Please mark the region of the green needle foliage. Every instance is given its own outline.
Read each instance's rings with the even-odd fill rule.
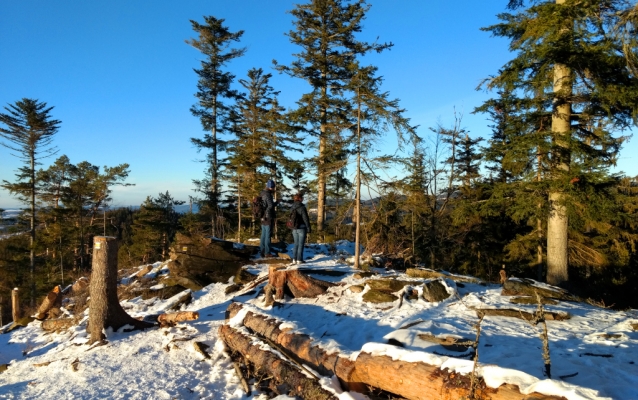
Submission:
[[[23,166],[18,169],[15,183],[4,180],[0,186],[23,202],[30,205],[30,259],[31,289],[31,306],[35,305],[36,286],[35,281],[35,252],[36,230],[36,199],[37,191],[36,166],[41,163],[41,159],[55,153],[55,148],[51,146],[54,136],[57,132],[61,122],[52,118],[50,114],[53,107],[47,107],[47,103],[32,99],[25,98],[5,107],[8,113],[0,113],[0,122],[5,126],[0,128],[0,137],[5,140],[2,145],[15,152],[15,156],[22,160]]]

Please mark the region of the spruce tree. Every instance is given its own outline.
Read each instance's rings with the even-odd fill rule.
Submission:
[[[24,98],[3,108],[9,113],[0,113],[0,122],[5,126],[0,128],[0,136],[6,141],[1,144],[15,153],[24,164],[19,169],[14,183],[3,180],[1,187],[8,191],[13,195],[17,195],[19,199],[30,206],[30,263],[31,285],[31,306],[35,305],[36,288],[35,283],[35,260],[36,222],[36,203],[37,189],[36,168],[42,159],[55,153],[55,148],[51,146],[54,136],[57,132],[61,122],[52,118],[50,114],[53,107],[47,107],[47,103],[41,102],[35,99]]]
[[[340,0],[311,0],[307,3],[298,5],[290,12],[294,18],[295,29],[288,33],[291,42],[301,47],[301,52],[295,54],[296,60],[289,66],[275,65],[279,71],[307,81],[312,90],[301,97],[294,117],[299,125],[306,127],[310,134],[316,137],[318,153],[314,161],[317,172],[317,232],[324,231],[326,199],[326,187],[328,176],[341,168],[340,160],[330,160],[330,155],[336,152],[335,143],[340,143],[339,136],[349,125],[348,116],[343,113],[349,108],[349,102],[344,93],[344,87],[356,71],[348,69],[357,58],[371,51],[380,52],[391,47],[389,43],[382,44],[370,43],[358,40],[354,35],[361,31],[363,19],[370,6],[363,0],[354,1]]]
[[[568,280],[568,231],[570,215],[577,212],[573,200],[589,185],[613,184],[608,169],[615,161],[622,140],[612,134],[629,127],[638,113],[638,81],[627,67],[622,43],[610,33],[619,21],[619,16],[630,6],[627,1],[576,0],[557,0],[553,1],[533,1],[530,7],[514,14],[506,13],[498,16],[503,22],[484,29],[494,34],[511,40],[510,49],[517,54],[489,83],[489,87],[513,93],[525,103],[545,104],[545,111],[551,111],[551,123],[540,128],[534,133],[543,138],[544,145],[519,142],[519,148],[507,147],[507,151],[530,154],[530,165],[536,157],[545,158],[546,164],[542,183],[546,185],[548,204],[545,215],[547,235],[547,282],[557,285]],[[510,1],[511,8],[523,7],[523,0]],[[539,112],[529,106],[526,112]]]
[[[201,61],[201,68],[194,71],[198,75],[197,94],[198,102],[191,109],[192,114],[200,119],[203,128],[206,133],[203,139],[197,138],[191,138],[191,142],[201,150],[206,150],[210,152],[207,156],[208,165],[205,180],[194,181],[198,189],[205,194],[208,199],[208,208],[211,214],[212,228],[212,234],[216,236],[217,218],[221,192],[221,170],[225,162],[219,153],[225,148],[226,141],[219,137],[228,130],[228,118],[229,106],[224,100],[235,100],[238,93],[230,88],[235,76],[231,73],[225,70],[229,62],[245,53],[245,48],[230,48],[231,44],[239,41],[244,31],[231,32],[228,27],[223,25],[225,19],[218,19],[212,16],[205,16],[203,25],[191,19],[192,28],[197,33],[198,38],[185,41],[201,52],[205,58]]]

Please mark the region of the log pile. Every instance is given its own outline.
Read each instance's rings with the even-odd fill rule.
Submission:
[[[324,293],[330,287],[335,285],[329,282],[324,281],[313,278],[303,273],[296,269],[287,269],[282,265],[271,265],[269,268],[269,284],[270,288],[266,289],[266,292],[272,292],[275,300],[280,300],[284,298],[284,292],[295,298],[302,297],[315,297]]]
[[[232,352],[237,352],[243,355],[245,361],[254,367],[280,379],[294,367],[269,352],[262,354],[257,351],[260,347],[254,339],[260,339],[275,346],[277,350],[301,364],[308,365],[320,374],[328,376],[335,375],[346,389],[366,393],[369,388],[377,388],[407,399],[452,399],[468,397],[471,390],[471,376],[461,374],[421,362],[406,362],[383,355],[373,355],[364,351],[353,361],[336,353],[329,354],[313,341],[309,336],[279,329],[282,322],[261,314],[249,311],[244,316],[242,324],[251,334],[242,333],[238,330],[227,325],[220,326],[220,336]],[[538,393],[523,395],[516,385],[504,384],[497,388],[489,388],[480,377],[475,379],[474,398],[497,400],[531,399],[540,400],[561,399],[560,397],[543,395]],[[314,397],[316,388],[292,381],[295,387],[287,386],[287,395],[296,395],[306,399],[313,398],[333,398],[331,397]],[[232,303],[226,312],[229,318],[235,317],[244,306],[238,303]],[[285,363],[287,370],[282,370]]]

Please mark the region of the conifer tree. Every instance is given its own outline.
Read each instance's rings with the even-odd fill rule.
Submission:
[[[36,168],[43,158],[54,154],[56,150],[51,146],[54,136],[57,132],[61,122],[52,118],[50,114],[53,107],[47,107],[47,103],[41,102],[35,99],[24,98],[3,108],[9,113],[0,113],[0,122],[5,126],[0,128],[0,137],[4,139],[3,146],[15,152],[17,156],[23,161],[23,166],[19,168],[16,175],[17,181],[12,183],[4,180],[1,187],[18,197],[22,202],[30,205],[30,263],[31,285],[31,305],[35,306],[35,252],[36,230],[36,203],[37,189]]]
[[[611,184],[612,179],[606,171],[614,162],[622,140],[612,134],[628,127],[638,113],[638,86],[636,78],[627,67],[621,44],[610,32],[629,5],[627,1],[573,0],[539,1],[531,1],[531,6],[514,14],[505,13],[499,16],[502,22],[484,29],[511,40],[510,49],[516,52],[515,58],[504,66],[498,75],[490,81],[489,87],[513,93],[527,103],[544,103],[547,111],[551,111],[551,123],[537,130],[535,135],[542,136],[546,146],[530,146],[531,141],[510,150],[531,155],[530,164],[536,156],[544,157],[547,163],[542,182],[547,186],[548,205],[545,217],[547,224],[547,282],[557,285],[568,280],[568,236],[569,216],[574,213],[573,200],[585,186]],[[512,0],[509,7],[516,8],[523,6],[523,0]],[[536,150],[547,148],[546,154]],[[527,112],[538,111],[528,107]]]
[[[192,28],[197,33],[198,38],[185,41],[204,55],[200,69],[194,69],[198,76],[197,93],[198,103],[191,108],[192,114],[200,119],[203,128],[206,133],[203,139],[197,138],[191,138],[191,142],[201,150],[206,150],[210,152],[207,156],[208,166],[206,170],[206,179],[202,181],[194,181],[199,190],[203,192],[208,198],[208,208],[211,214],[212,228],[212,234],[216,236],[217,216],[221,192],[221,169],[225,163],[219,153],[224,150],[226,143],[220,136],[225,133],[228,128],[228,119],[229,105],[223,100],[235,100],[238,93],[230,88],[235,76],[224,69],[229,62],[245,53],[245,48],[230,48],[231,44],[239,41],[244,31],[231,32],[228,27],[223,25],[225,19],[218,19],[212,16],[205,16],[203,25],[191,19]]]
[[[404,110],[400,108],[398,99],[389,99],[389,93],[381,91],[382,77],[376,75],[378,69],[372,66],[362,67],[354,63],[350,68],[356,71],[347,87],[353,94],[354,109],[356,124],[352,129],[356,147],[354,151],[357,157],[355,195],[355,268],[359,268],[360,244],[361,185],[362,159],[366,159],[376,139],[383,133],[391,129],[397,132],[400,146],[405,138],[405,135],[413,133],[413,128],[409,124],[409,120],[403,116]],[[415,140],[410,137],[406,138]]]
[[[326,199],[326,187],[328,176],[341,168],[340,162],[335,166],[328,157],[338,151],[332,144],[339,143],[338,137],[349,125],[348,116],[343,113],[349,106],[349,102],[344,95],[344,87],[355,72],[349,69],[356,58],[371,51],[380,52],[391,47],[391,43],[380,44],[364,42],[356,39],[355,34],[361,32],[362,22],[370,6],[363,0],[352,1],[342,0],[311,0],[305,4],[299,4],[291,12],[294,18],[295,29],[288,33],[291,42],[303,48],[300,53],[294,54],[297,58],[290,66],[276,65],[279,71],[304,80],[311,86],[312,91],[303,95],[298,102],[295,118],[301,126],[306,127],[311,134],[317,138],[318,153],[314,163],[317,169],[317,232],[324,231]]]

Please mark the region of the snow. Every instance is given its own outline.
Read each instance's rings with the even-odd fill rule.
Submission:
[[[80,324],[62,333],[44,333],[37,321],[24,328],[0,335],[0,364],[9,364],[8,369],[0,374],[0,399],[109,398],[132,399],[267,399],[263,392],[245,396],[217,333],[224,320],[224,314],[231,301],[244,303],[243,310],[228,323],[242,330],[243,319],[248,311],[266,314],[280,321],[280,328],[309,335],[326,350],[354,360],[362,351],[408,362],[423,362],[462,373],[470,373],[474,367],[472,357],[420,339],[422,334],[475,340],[478,319],[474,308],[514,308],[534,312],[536,305],[512,305],[497,285],[465,283],[462,287],[448,279],[444,280],[451,297],[438,303],[428,303],[422,299],[391,303],[373,304],[362,302],[363,293],[352,293],[347,287],[366,281],[354,277],[355,271],[348,262],[354,251],[353,243],[339,242],[334,247],[311,244],[306,249],[307,263],[299,266],[313,277],[339,283],[317,299],[286,299],[281,307],[264,307],[260,290],[225,295],[229,283],[215,283],[191,294],[193,301],[181,309],[199,312],[200,318],[171,327],[129,332],[106,330],[107,345],[89,347],[86,331],[87,312],[81,319]],[[574,301],[544,306],[547,311],[568,313],[573,317],[565,321],[547,321],[552,379],[544,376],[542,353],[541,328],[521,319],[487,316],[481,323],[478,372],[491,388],[506,383],[518,385],[524,395],[534,392],[574,399],[638,399],[638,334],[630,324],[638,322],[638,310],[613,311]],[[132,317],[149,316],[167,310],[179,295],[165,300],[134,298],[121,303]],[[340,399],[361,400],[367,397],[357,393],[342,391],[335,377],[322,377],[321,384]],[[415,282],[412,288],[420,292],[422,279],[410,278],[398,272],[379,270],[380,274]],[[206,359],[193,348],[194,340],[209,345],[210,359]],[[155,263],[147,278],[168,274],[165,263]],[[269,266],[257,262],[248,269],[253,273],[265,276]],[[325,270],[343,272],[340,276],[320,274]],[[403,347],[387,344],[391,338],[393,343],[400,342]],[[278,395],[279,400],[292,398]],[[264,348],[275,351],[263,342]]]

